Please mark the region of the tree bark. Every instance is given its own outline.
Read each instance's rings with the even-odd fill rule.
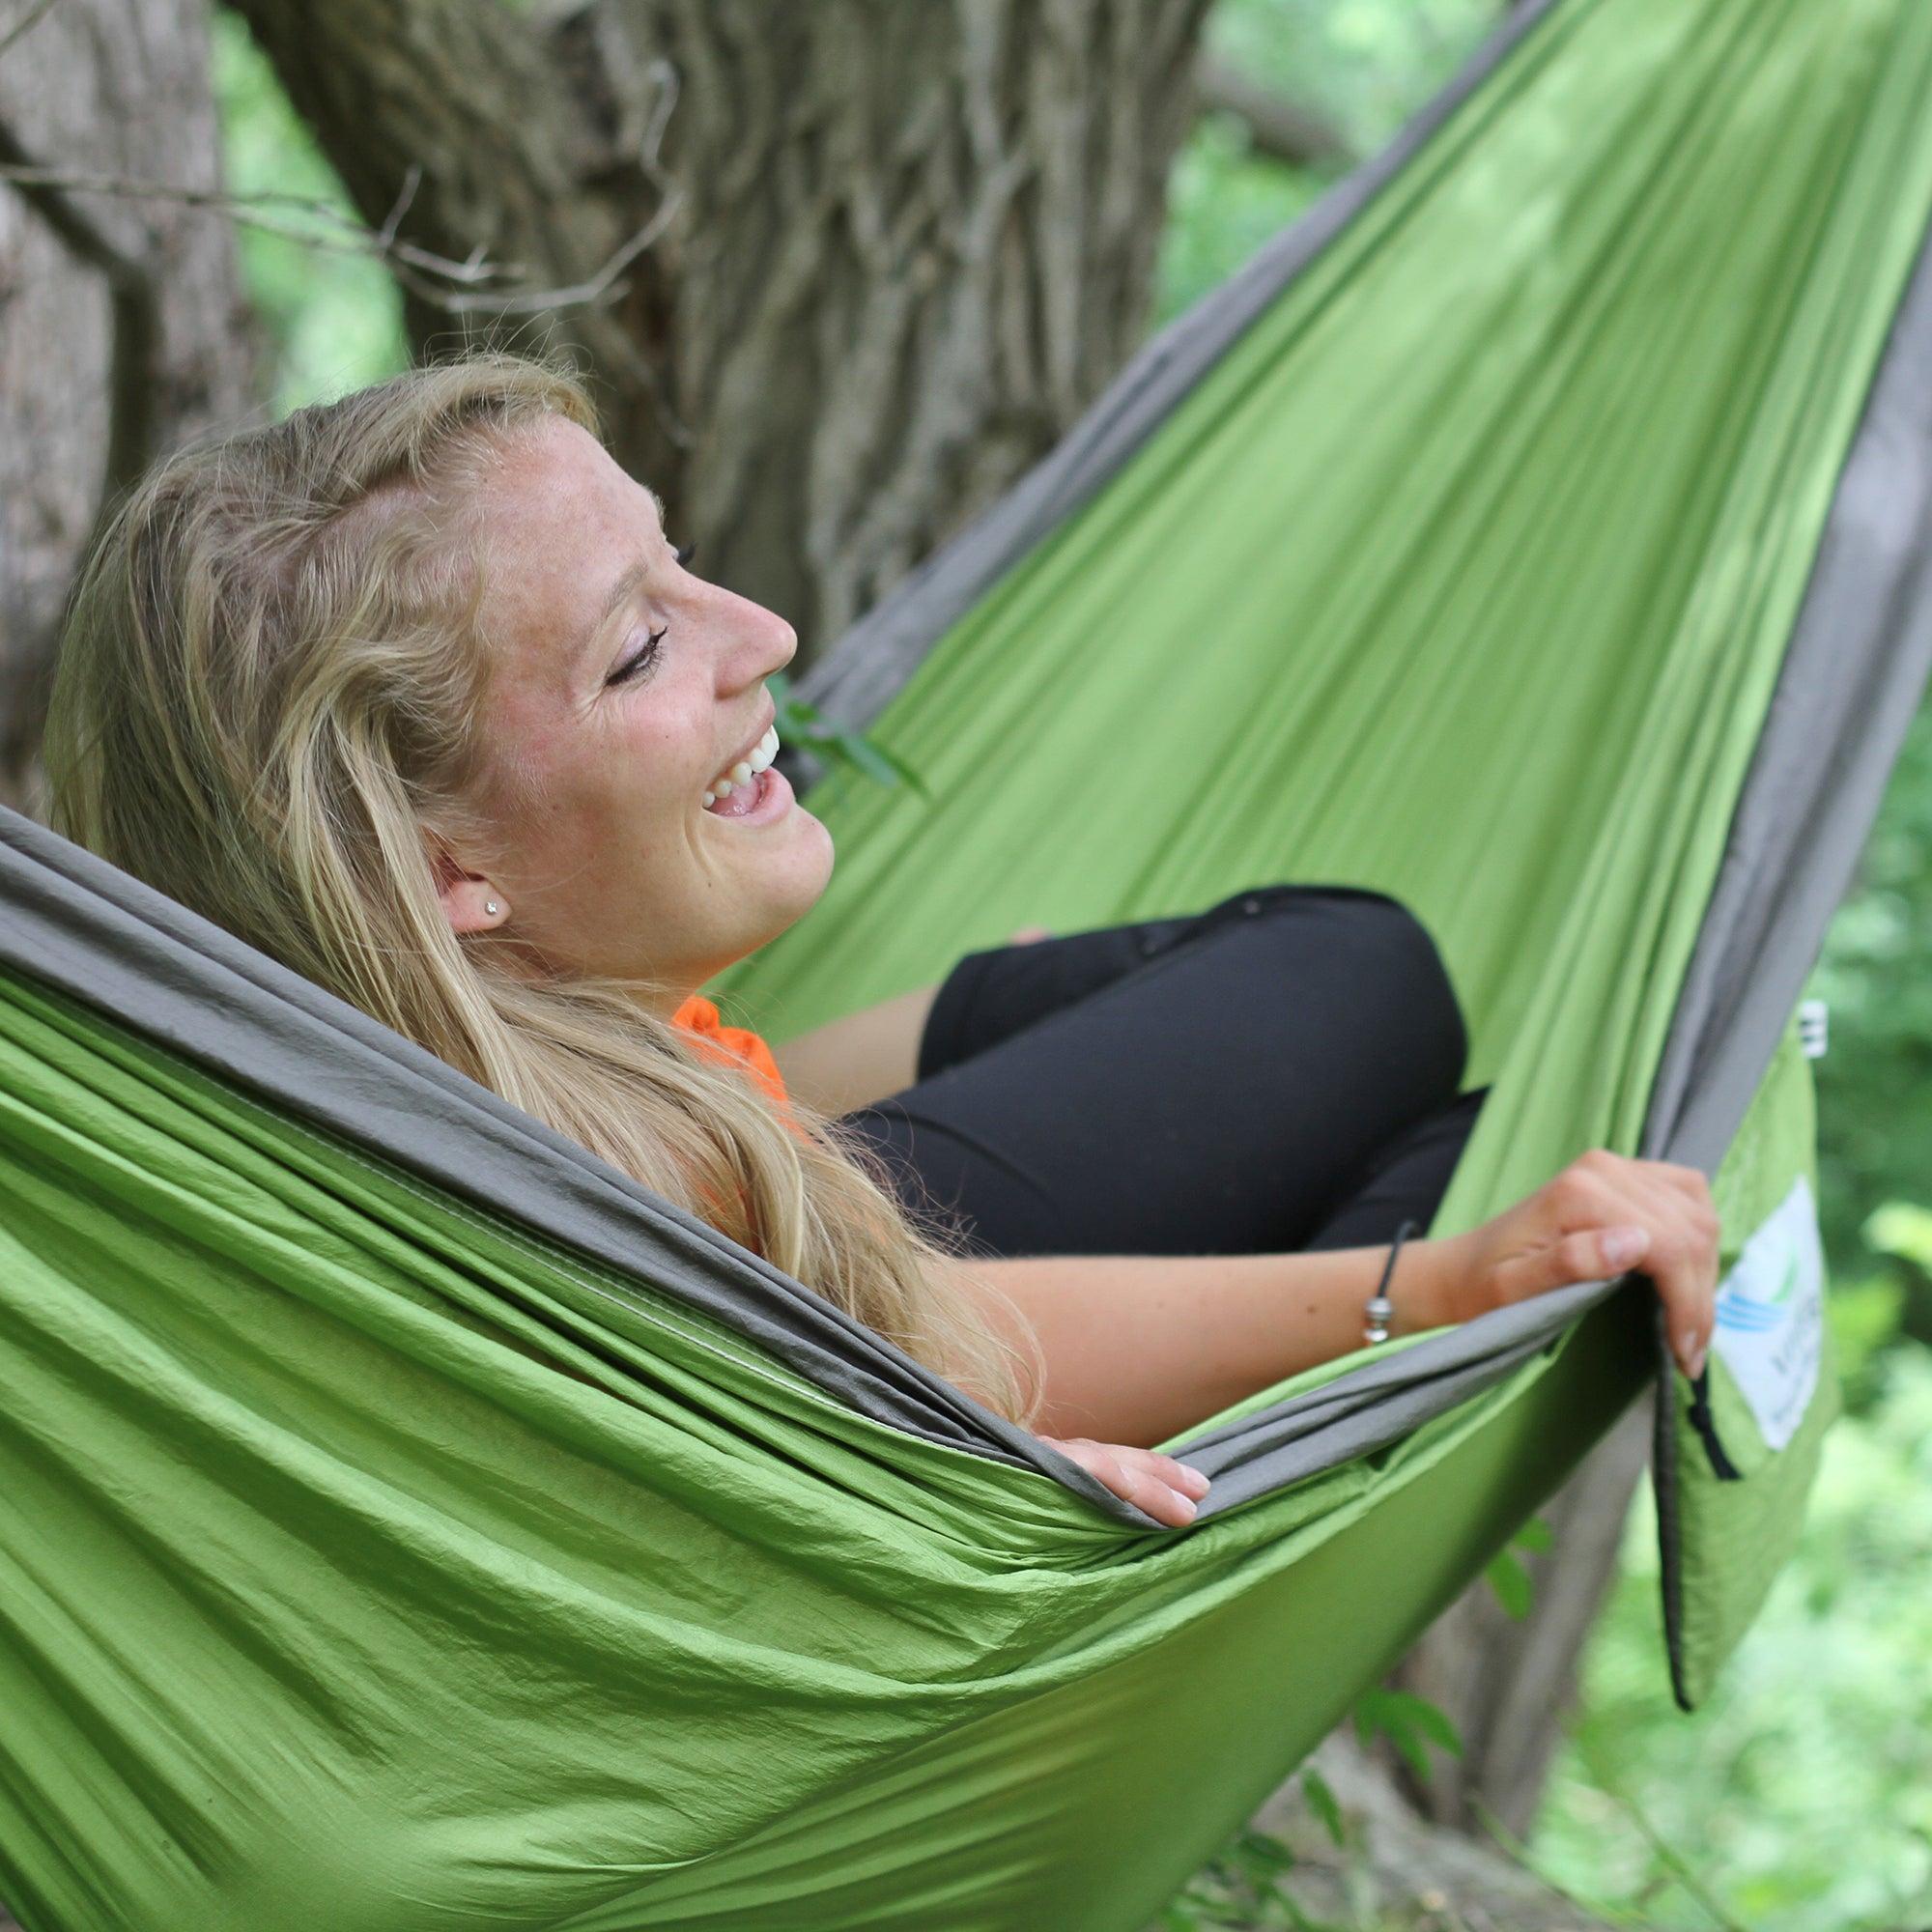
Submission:
[[[238,413],[247,397],[250,357],[225,225],[163,204],[119,202],[108,196],[36,197],[0,184],[0,802],[33,805],[34,769],[57,625],[73,569],[108,494],[131,480],[154,454]],[[197,0],[60,0],[0,54],[0,143],[11,158],[65,171],[214,186],[219,174],[204,11]],[[7,26],[26,16],[22,6],[9,11]]]
[[[1402,1801],[1379,1763],[1343,1732],[1325,1740],[1311,1762],[1329,1786],[1344,1818],[1344,1842],[1338,1846],[1306,1806],[1299,1778],[1285,1785],[1256,1817],[1255,1827],[1287,1842],[1297,1860],[1282,1885],[1309,1921],[1321,1926],[1364,1925],[1433,1932],[1458,1926],[1464,1932],[1610,1932],[1606,1920],[1549,1887],[1488,1838],[1430,1824]]]
[[[1464,1745],[1462,1758],[1440,1761],[1427,1785],[1398,1773],[1409,1801],[1428,1818],[1480,1836],[1492,1817],[1516,1839],[1528,1838],[1566,1719],[1576,1702],[1580,1656],[1613,1576],[1632,1494],[1648,1459],[1652,1405],[1642,1400],[1593,1452],[1542,1514],[1553,1533],[1550,1549],[1525,1558],[1533,1592],[1529,1613],[1519,1623],[1508,1617],[1486,1580],[1477,1583],[1433,1626],[1396,1672],[1396,1682],[1438,1704],[1457,1726]]]
[[[676,534],[700,543],[706,573],[791,616],[810,653],[1016,478],[1069,427],[1141,339],[1170,161],[1193,113],[1191,66],[1206,0],[602,0],[593,8],[527,16],[464,0],[240,0],[242,11],[369,221],[385,221],[413,165],[423,176],[398,232],[450,257],[480,247],[551,285],[583,279],[676,195],[676,216],[608,305],[528,319],[410,308],[419,347],[478,335],[568,347],[593,374],[620,460],[666,497]]]
[[[1287,98],[1256,82],[1223,60],[1204,52],[1197,62],[1195,77],[1198,102],[1203,111],[1232,114],[1246,126],[1251,152],[1288,166],[1337,169],[1355,158],[1346,133],[1318,105]]]

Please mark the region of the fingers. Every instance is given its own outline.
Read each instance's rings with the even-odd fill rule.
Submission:
[[[1684,1374],[1693,1378],[1703,1372],[1714,1326],[1720,1233],[1705,1178],[1695,1170],[1666,1163],[1633,1160],[1598,1151],[1564,1172],[1570,1207],[1595,1227],[1578,1231],[1597,1235],[1602,1275],[1640,1267],[1654,1284],[1663,1305],[1672,1352]],[[1577,1273],[1568,1279],[1589,1279],[1589,1273]]]
[[[1582,1230],[1535,1248],[1498,1266],[1500,1301],[1513,1302],[1569,1285],[1616,1277],[1640,1264],[1651,1245],[1651,1235],[1640,1225],[1621,1225]]]
[[[1601,1279],[1639,1268],[1653,1281],[1663,1304],[1673,1354],[1686,1375],[1694,1378],[1704,1368],[1714,1322],[1720,1232],[1704,1177],[1692,1168],[1625,1158],[1600,1150],[1580,1157],[1535,1195],[1484,1228],[1480,1243],[1490,1269],[1485,1305],[1514,1301],[1576,1282]]]
[[[1640,1220],[1652,1237],[1641,1264],[1662,1302],[1672,1352],[1684,1374],[1693,1379],[1703,1372],[1715,1324],[1715,1302],[1719,1271],[1720,1226],[1704,1177],[1694,1170],[1660,1163],[1624,1161],[1607,1179],[1629,1208],[1633,1221]]]
[[[1027,926],[1019,929],[1012,934],[1008,942],[1009,946],[1023,946],[1036,944],[1052,937],[1050,930],[1043,926]]]
[[[1089,1438],[1042,1438],[1045,1442],[1094,1476],[1111,1492],[1163,1524],[1181,1528],[1194,1520],[1199,1501],[1207,1494],[1210,1483],[1201,1472],[1156,1452],[1122,1445],[1101,1443]]]

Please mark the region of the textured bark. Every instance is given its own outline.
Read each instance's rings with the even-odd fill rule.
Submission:
[[[1428,1823],[1403,1803],[1380,1766],[1340,1732],[1323,1743],[1312,1761],[1337,1799],[1345,1823],[1345,1842],[1338,1846],[1304,1804],[1298,1779],[1282,1788],[1254,1821],[1258,1829],[1284,1839],[1297,1855],[1284,1887],[1312,1923],[1322,1926],[1364,1925],[1427,1932],[1609,1932],[1605,1920],[1543,1882],[1490,1841]]]
[[[235,287],[231,240],[223,224],[158,203],[122,203],[105,196],[69,197],[67,233],[59,209],[30,206],[19,191],[0,184],[0,801],[28,805],[55,628],[72,572],[110,482],[125,482],[152,454],[236,413],[246,400],[249,356]],[[198,0],[61,0],[0,55],[0,123],[14,155],[54,169],[213,186],[217,181],[217,138],[209,82],[205,14]],[[124,274],[90,257],[83,230],[121,261]],[[122,326],[124,355],[118,383],[115,357],[117,308]]]
[[[1528,1836],[1567,1716],[1575,1706],[1580,1654],[1616,1569],[1617,1554],[1633,1492],[1648,1458],[1652,1406],[1637,1404],[1542,1513],[1554,1534],[1550,1550],[1525,1558],[1534,1592],[1529,1613],[1520,1624],[1507,1617],[1487,1582],[1479,1582],[1435,1624],[1397,1672],[1397,1682],[1441,1706],[1462,1734],[1464,1755],[1439,1764],[1426,1787],[1403,1776],[1409,1799],[1434,1821],[1481,1834],[1487,1814],[1519,1839]]]
[[[1246,126],[1251,152],[1293,167],[1338,168],[1353,158],[1349,138],[1326,113],[1314,104],[1288,99],[1255,82],[1224,61],[1204,52],[1197,63],[1195,75],[1198,103],[1203,110],[1232,114]]]
[[[462,0],[242,0],[241,7],[369,220],[384,220],[413,164],[424,177],[398,232],[453,257],[478,246],[554,285],[587,276],[676,193],[676,218],[608,307],[507,324],[412,307],[421,345],[480,332],[572,347],[594,374],[621,459],[668,498],[676,533],[701,543],[706,573],[786,612],[810,647],[829,639],[1052,446],[1128,355],[1143,333],[1169,164],[1192,113],[1191,67],[1205,0],[603,0],[592,9],[529,17]],[[672,86],[661,173],[639,156]]]

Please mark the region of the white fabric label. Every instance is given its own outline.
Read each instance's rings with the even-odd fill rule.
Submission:
[[[1718,1293],[1715,1346],[1739,1387],[1770,1450],[1783,1450],[1802,1424],[1817,1384],[1822,1353],[1824,1265],[1814,1199],[1806,1179],[1801,1175],[1780,1206],[1751,1236]]]

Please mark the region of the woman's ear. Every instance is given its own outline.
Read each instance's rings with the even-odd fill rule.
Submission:
[[[433,843],[431,857],[440,903],[453,932],[460,935],[496,929],[506,923],[510,916],[510,906],[498,889],[484,875],[466,870],[446,848]]]

